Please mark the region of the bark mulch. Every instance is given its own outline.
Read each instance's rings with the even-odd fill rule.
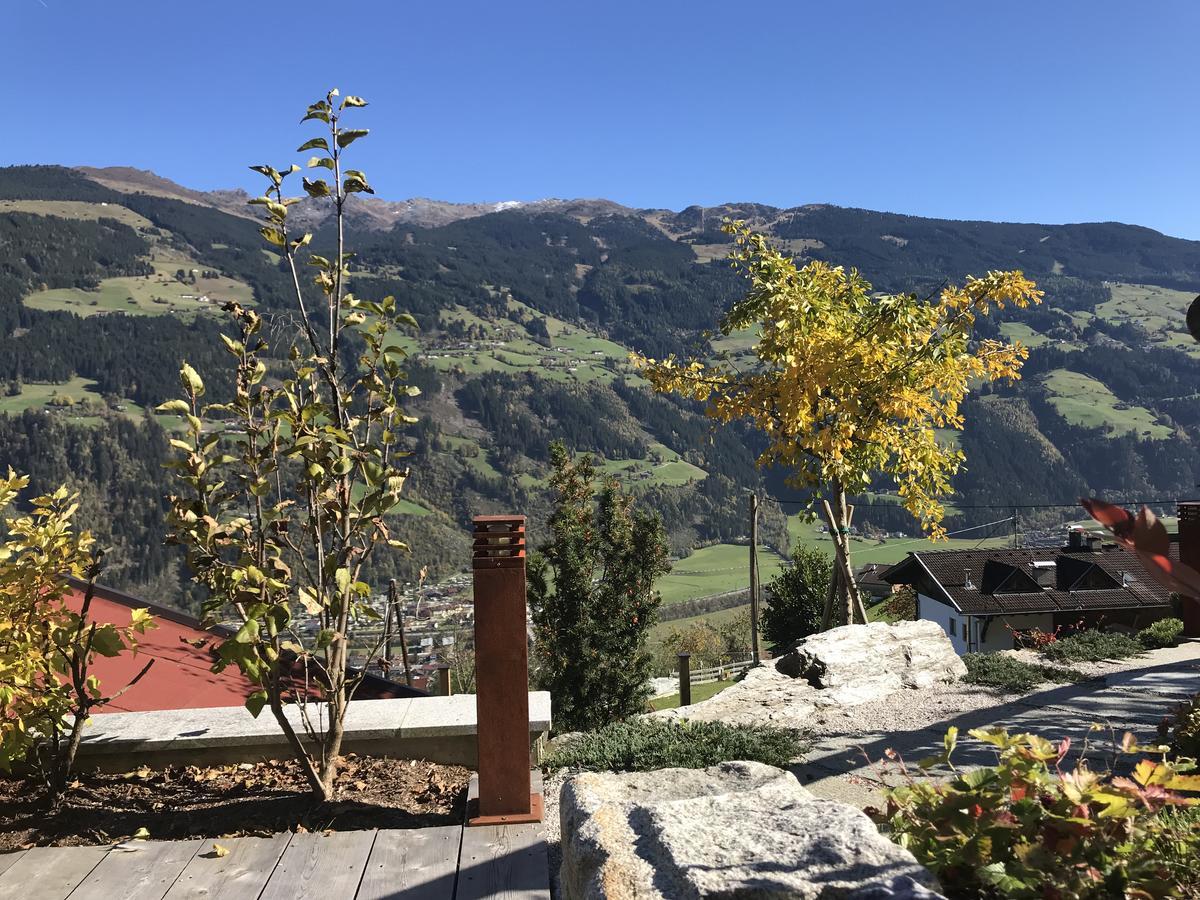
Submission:
[[[14,778],[0,778],[0,852],[31,847],[108,844],[135,837],[162,839],[267,835],[284,831],[334,831],[382,828],[414,828],[462,823],[470,771],[463,767],[439,765],[424,761],[363,757],[351,754],[343,757],[335,799],[324,804],[314,801],[298,765],[292,759],[205,767],[140,768],[121,774],[82,773],[73,782],[57,808],[51,808],[39,782]]]

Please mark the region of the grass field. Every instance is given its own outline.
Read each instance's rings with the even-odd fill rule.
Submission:
[[[681,458],[675,451],[663,444],[656,442],[650,445],[650,455],[645,459],[617,460],[606,460],[599,465],[600,471],[614,476],[624,485],[631,488],[658,486],[681,486],[707,477],[707,472]]]
[[[718,627],[726,622],[748,614],[749,608],[748,604],[738,606],[703,615],[681,618],[668,621],[660,622],[651,629],[650,636],[650,641],[660,641],[677,629],[683,629],[693,624],[705,622],[714,627]]]
[[[856,568],[867,563],[891,564],[905,558],[909,552],[935,550],[964,549],[1008,546],[1011,542],[1011,532],[1001,526],[996,526],[996,530],[1003,533],[993,537],[986,537],[990,532],[986,529],[980,529],[963,538],[949,538],[943,541],[933,542],[915,535],[909,538],[888,540],[884,542],[864,539],[852,538],[851,545],[852,561]],[[833,556],[833,543],[828,537],[820,533],[815,523],[806,521],[801,515],[789,516],[789,534],[794,544],[800,542]]]
[[[749,547],[744,545],[718,544],[696,550],[688,557],[676,561],[671,572],[658,581],[656,587],[662,595],[664,605],[724,593],[749,587]],[[767,548],[759,548],[759,568],[761,582],[766,583],[778,573],[783,563],[782,557]]]
[[[1200,346],[1187,334],[1185,317],[1187,309],[1195,297],[1194,293],[1149,285],[1113,283],[1111,287],[1112,299],[1096,308],[1096,315],[1113,323],[1130,322],[1157,336],[1165,343],[1193,353],[1200,353]]]
[[[1017,341],[1029,348],[1035,348],[1047,344],[1049,339],[1025,323],[1015,322],[1004,322],[999,325],[999,329],[1005,338],[1011,341]]]
[[[1132,433],[1145,438],[1165,439],[1173,433],[1169,427],[1157,423],[1153,414],[1142,406],[1132,406],[1122,409],[1118,408],[1119,400],[1103,383],[1087,375],[1063,369],[1057,369],[1047,373],[1042,380],[1050,395],[1049,400],[1059,414],[1071,424],[1092,428],[1104,428],[1115,434]]]
[[[0,200],[0,213],[19,212],[77,220],[88,220],[93,221],[103,218],[113,219],[139,230],[154,227],[149,220],[123,206],[113,204],[73,201],[22,200]]]
[[[713,697],[736,682],[728,680],[695,685],[691,689],[691,700],[693,704]],[[679,693],[654,699],[650,701],[652,708],[656,710],[675,708],[679,707],[680,697]]]
[[[433,367],[443,371],[458,369],[469,375],[493,372],[514,374],[531,371],[548,380],[562,382],[612,381],[616,378],[631,378],[627,349],[584,329],[541,314],[510,298],[509,309],[545,317],[552,346],[546,347],[533,341],[523,327],[507,319],[495,322],[483,319],[461,306],[441,312],[442,325],[457,321],[482,331],[484,338],[462,342],[473,346],[438,346],[434,335],[402,336],[407,348]]]
[[[32,308],[47,311],[68,311],[84,317],[103,313],[122,312],[133,315],[159,315],[171,313],[185,318],[199,314],[221,314],[219,303],[226,300],[235,300],[252,305],[252,291],[249,286],[228,277],[206,278],[198,277],[195,285],[180,283],[173,276],[178,269],[203,268],[190,260],[163,258],[152,261],[156,274],[143,277],[123,277],[104,279],[98,291],[86,291],[75,288],[63,288],[37,292],[26,297],[23,303]],[[208,295],[210,302],[202,302],[197,298]]]
[[[121,400],[119,412],[100,408],[105,404],[93,381],[86,378],[76,377],[64,383],[25,383],[21,385],[21,393],[15,396],[0,396],[0,414],[17,414],[29,409],[51,409],[66,420],[75,424],[93,425],[99,423],[104,416],[118,414],[139,422],[143,415],[143,408],[130,400]],[[176,415],[156,415],[154,416],[166,430],[181,430],[184,424]]]

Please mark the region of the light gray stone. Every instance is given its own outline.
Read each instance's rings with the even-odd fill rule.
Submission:
[[[814,714],[825,708],[851,707],[881,699],[904,688],[925,688],[938,682],[953,681],[967,672],[943,630],[933,622],[909,621],[895,624],[877,623],[841,627],[806,638],[789,654],[747,671],[744,679],[706,700],[691,706],[655,712],[658,717],[772,726],[803,729],[810,725]]]
[[[879,696],[904,688],[919,688],[943,681],[952,681],[966,674],[966,668],[941,627],[927,619],[894,623],[874,623],[839,627],[806,638],[777,664],[779,670],[805,680],[822,689],[848,689],[858,693]]]
[[[754,762],[732,762],[702,770],[672,769],[645,773],[577,775],[566,782],[560,796],[562,847],[561,887],[566,900],[638,900],[713,897],[762,898],[940,898],[934,877],[907,852],[883,838],[864,814],[845,804],[816,799],[789,773]]]

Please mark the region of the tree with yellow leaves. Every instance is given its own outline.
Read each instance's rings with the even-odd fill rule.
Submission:
[[[750,281],[746,296],[736,302],[720,326],[723,334],[759,329],[753,348],[756,363],[746,372],[728,360],[634,359],[656,392],[673,392],[707,403],[707,415],[718,421],[750,420],[770,441],[757,462],[790,468],[789,484],[808,491],[825,515],[835,547],[835,573],[825,605],[822,627],[867,620],[851,567],[849,535],[852,513],[846,495],[867,490],[879,474],[893,478],[903,503],[934,539],[944,537],[942,498],[964,459],[962,452],[937,438],[937,429],[962,429],[961,403],[973,380],[1016,379],[1029,352],[1021,344],[972,338],[975,318],[1008,305],[1021,307],[1040,302],[1043,293],[1019,271],[991,272],[980,278],[968,277],[962,286],[946,285],[933,297],[904,294],[877,296],[861,274],[814,260],[801,268],[741,221],[724,226],[736,241],[729,259]]]

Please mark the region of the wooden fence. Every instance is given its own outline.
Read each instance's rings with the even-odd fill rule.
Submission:
[[[692,685],[702,684],[725,680],[735,677],[750,668],[754,662],[751,658],[746,660],[690,671],[690,681]]]

